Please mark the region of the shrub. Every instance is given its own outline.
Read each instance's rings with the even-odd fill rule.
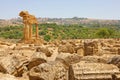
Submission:
[[[45,35],[44,38],[45,41],[50,41],[51,38],[50,35]]]
[[[104,38],[108,38],[112,36],[114,33],[114,31],[110,29],[106,28],[100,28],[97,33],[98,37]]]

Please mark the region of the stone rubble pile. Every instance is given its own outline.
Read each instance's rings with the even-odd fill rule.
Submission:
[[[120,40],[118,39],[80,39],[78,40],[66,40],[51,42],[39,45],[30,44],[16,43],[18,44],[0,41],[0,80],[112,80],[117,79],[115,80],[120,80]]]

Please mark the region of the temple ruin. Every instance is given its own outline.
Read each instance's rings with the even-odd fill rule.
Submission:
[[[37,43],[41,44],[42,40],[39,38],[38,27],[38,22],[34,15],[29,14],[28,11],[21,11],[19,14],[19,16],[23,18],[23,22],[24,26],[23,32],[24,38],[23,36],[22,42],[27,43]],[[36,27],[36,32],[34,37],[33,35],[33,29],[32,28],[34,24]]]

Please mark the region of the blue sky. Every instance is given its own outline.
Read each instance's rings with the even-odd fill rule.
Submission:
[[[62,17],[64,18],[69,17],[67,18],[76,17],[74,16],[79,17],[95,18],[100,19],[120,19],[120,0],[1,0],[0,5],[0,19],[7,19],[19,17],[19,15],[18,15],[20,11],[25,10],[29,11],[29,13],[33,14],[38,17],[45,17],[58,18]]]

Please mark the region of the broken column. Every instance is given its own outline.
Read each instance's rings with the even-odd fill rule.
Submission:
[[[113,74],[117,77],[117,80],[119,80],[120,78],[119,74],[120,76],[119,68],[117,66],[110,64],[97,63],[93,63],[79,62],[80,63],[72,64],[69,68],[69,79],[67,80],[114,80],[112,79],[111,79]]]

